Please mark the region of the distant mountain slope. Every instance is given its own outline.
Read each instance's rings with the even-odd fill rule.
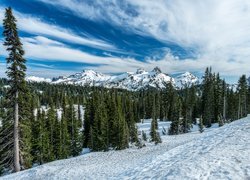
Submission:
[[[99,86],[109,88],[118,88],[130,90],[139,90],[148,87],[160,88],[164,88],[167,83],[171,83],[178,88],[181,88],[187,85],[188,86],[199,83],[198,78],[191,73],[187,72],[175,78],[172,77],[167,74],[161,72],[160,68],[156,67],[151,71],[146,71],[142,69],[139,69],[135,72],[128,72],[118,75],[107,75],[90,70],[84,70],[83,72],[68,76],[55,78],[51,82],[46,79],[44,79],[45,82],[49,82],[55,84],[63,83],[68,84],[72,84],[86,86]],[[27,80],[32,81],[36,81],[41,82],[43,78],[28,77]]]
[[[48,82],[48,83],[52,82],[52,80],[48,78],[37,77],[35,76],[30,76],[25,79],[28,81],[41,82]]]
[[[175,78],[177,87],[182,87],[186,86],[190,87],[193,84],[198,84],[199,82],[199,78],[189,72],[185,72],[185,73],[180,75]]]

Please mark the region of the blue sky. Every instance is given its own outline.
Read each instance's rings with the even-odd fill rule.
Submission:
[[[224,77],[233,81],[244,73],[249,75],[250,68],[250,2],[246,0],[205,0],[201,1],[191,0],[158,0],[154,1],[148,0],[53,0],[0,0],[0,21],[4,16],[4,8],[11,5],[18,20],[18,26],[26,54],[25,56],[28,61],[28,75],[32,75],[44,77],[53,77],[61,75],[66,75],[86,69],[91,69],[105,73],[119,73],[127,71],[134,71],[138,68],[150,70],[158,65],[165,73],[173,74],[188,71],[198,74],[202,73],[207,66],[212,66],[215,71],[219,71]],[[2,45],[0,51],[1,66],[0,75],[4,76],[5,67],[4,60],[6,53]],[[0,42],[4,38],[0,36]],[[2,32],[2,24],[0,29]]]

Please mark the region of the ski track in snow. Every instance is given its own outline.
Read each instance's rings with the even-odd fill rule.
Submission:
[[[176,180],[191,179],[221,179],[250,180],[250,117],[248,117],[223,126],[224,127],[206,129],[204,133],[194,132],[186,134],[174,136],[162,136],[163,143],[157,145],[149,144],[145,147],[141,149],[132,148],[120,151],[98,152],[90,153],[77,157],[53,162],[24,171],[6,176],[0,178],[4,180],[15,179],[29,180],[40,179],[96,179],[100,180],[107,179],[172,179]]]

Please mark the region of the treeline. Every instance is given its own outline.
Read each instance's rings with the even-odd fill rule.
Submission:
[[[55,160],[64,159],[70,157],[79,155],[82,150],[83,143],[82,138],[82,121],[80,113],[80,107],[73,105],[72,101],[68,101],[65,97],[62,108],[64,109],[63,111],[55,110],[53,105],[46,111],[41,108],[36,110],[36,115],[30,120],[33,120],[30,125],[31,129],[31,137],[30,141],[31,145],[30,150],[30,166],[33,164],[41,164]]]
[[[111,89],[109,90],[96,91],[91,92],[90,96],[87,101],[86,106],[84,122],[84,146],[90,148],[95,151],[114,149],[121,150],[129,147],[129,142],[138,144],[139,142],[137,134],[137,129],[135,123],[139,121],[139,117],[136,116],[137,114],[135,106],[136,106],[136,101],[133,101],[131,96],[127,93],[120,93],[115,90]]]
[[[197,123],[197,119],[200,119],[201,129],[205,127],[210,127],[212,123],[218,123],[221,125],[246,116],[250,108],[249,104],[250,92],[245,74],[240,78],[237,87],[230,87],[225,81],[220,78],[219,74],[212,73],[211,68],[207,68],[203,78],[201,85],[186,87],[182,89],[178,90],[171,84],[166,84],[165,89],[155,89],[151,88],[142,90],[137,92],[130,92],[125,90],[75,86],[69,85],[53,85],[46,83],[27,83],[27,92],[21,96],[20,105],[22,117],[20,121],[20,135],[21,151],[24,155],[22,161],[22,169],[28,168],[35,164],[41,164],[55,160],[62,159],[79,155],[84,147],[89,148],[94,151],[107,151],[111,149],[118,150],[128,148],[131,143],[141,148],[143,145],[142,139],[144,134],[138,137],[136,123],[141,121],[141,119],[153,118],[151,126],[150,140],[157,143],[161,142],[159,135],[158,128],[157,119],[161,121],[172,121],[168,134],[173,135],[185,133],[189,132],[193,124]],[[8,83],[5,79],[1,79],[0,84],[2,97],[0,102],[2,122],[1,133],[1,150],[2,158],[1,165],[6,164],[3,162],[9,162],[11,158],[10,146],[6,146],[6,142],[12,142],[12,131],[13,123],[7,118],[8,114],[6,110],[6,96],[9,88]],[[84,109],[84,118],[81,117]]]
[[[128,148],[131,143],[138,147],[142,146],[141,142],[138,138],[137,128],[135,123],[139,121],[136,109],[137,101],[133,100],[133,93],[121,90],[113,89],[93,88],[62,85],[52,85],[44,83],[26,83],[26,92],[19,95],[20,122],[19,126],[20,156],[20,168],[25,169],[29,168],[36,164],[38,165],[57,160],[79,155],[84,147],[89,148],[93,151],[107,151],[111,149],[118,150]],[[2,97],[0,102],[1,114],[0,137],[0,169],[2,173],[14,170],[13,161],[13,116],[8,113],[13,113],[12,108],[7,106],[9,102],[7,94],[10,90],[9,83],[3,78],[0,83]]]
[[[168,119],[172,121],[169,131],[169,134],[177,134],[189,132],[193,122],[194,124],[199,123],[200,130],[202,133],[204,127],[210,128],[213,123],[219,123],[219,126],[221,126],[225,123],[233,121],[247,116],[250,111],[250,88],[247,80],[246,75],[242,75],[239,79],[237,85],[230,85],[225,82],[225,80],[221,79],[219,73],[213,73],[211,68],[206,68],[201,85],[197,86],[185,87],[177,93],[173,93],[172,98],[175,99],[173,105],[168,107],[172,108],[170,114],[173,116],[168,116]]]

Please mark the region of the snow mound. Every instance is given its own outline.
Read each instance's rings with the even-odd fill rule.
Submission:
[[[250,117],[248,117],[223,126],[219,128],[206,129],[204,133],[194,132],[186,134],[174,136],[162,136],[163,143],[156,145],[150,145],[141,149],[132,148],[120,151],[98,152],[85,154],[78,157],[53,162],[24,171],[3,177],[1,179],[23,179],[27,180],[36,179],[171,179],[175,180],[190,179],[249,179],[250,175]],[[140,124],[140,129],[145,128],[150,123],[146,121],[146,125]],[[166,126],[169,124],[165,123],[160,125]]]

